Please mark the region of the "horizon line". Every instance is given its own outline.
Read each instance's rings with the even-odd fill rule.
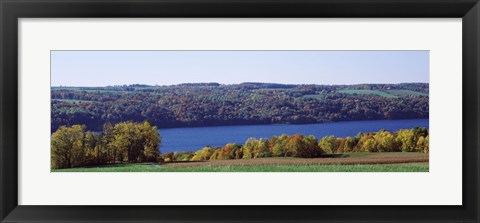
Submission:
[[[230,85],[253,84],[267,84],[290,85],[309,85],[332,86],[343,86],[366,85],[389,85],[412,84],[429,84],[429,82],[411,82],[389,83],[369,83],[347,84],[321,84],[311,83],[289,84],[284,83],[266,82],[250,82],[232,83],[224,84],[226,83],[212,82],[184,82],[186,83],[170,84],[163,85],[155,84],[145,84],[137,83],[129,84],[125,84],[94,86],[88,86],[82,85],[84,86],[64,85],[50,85],[50,87],[104,87],[127,86],[137,85],[152,86],[152,87],[159,86],[157,87],[166,86],[172,86],[190,84],[209,84]]]

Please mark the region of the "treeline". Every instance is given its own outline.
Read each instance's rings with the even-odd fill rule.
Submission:
[[[96,133],[87,131],[85,125],[74,125],[70,127],[62,126],[55,132],[51,135],[51,167],[52,169],[99,165],[121,163],[126,162],[130,163],[151,162],[158,162],[160,157],[159,144],[161,140],[156,127],[147,122],[140,123],[126,122],[121,122],[113,126],[109,124],[105,124],[102,133]]]
[[[206,147],[200,150],[193,152],[171,152],[162,154],[162,158],[165,162],[176,161],[190,161],[238,159],[272,157],[290,157],[311,158],[320,157],[325,154],[331,154],[353,152],[416,152],[429,153],[429,133],[427,128],[418,128],[400,130],[396,132],[391,132],[383,130],[373,133],[360,133],[353,137],[339,138],[332,136],[326,136],[319,140],[314,136],[305,136],[300,134],[275,136],[267,139],[262,139],[249,138],[243,145],[239,144],[228,144],[223,147],[212,148]]]
[[[408,90],[428,94],[428,83],[394,84],[331,85],[294,85],[259,83],[248,83],[229,85],[222,85],[215,83],[201,83],[166,86],[129,85],[122,86],[79,88],[60,87],[52,88],[51,97],[51,120],[53,132],[63,125],[68,126],[80,123],[85,124],[88,130],[101,131],[103,124],[107,122],[114,123],[129,121],[141,122],[145,120],[160,128],[171,127],[265,124],[294,124],[317,123],[337,121],[425,118],[429,118],[429,100],[428,96],[406,94],[391,98],[384,97],[372,94],[345,94],[337,91],[348,89],[361,89],[376,90],[386,92],[393,90]]]
[[[207,147],[194,152],[170,152],[160,155],[159,146],[161,139],[156,127],[146,121],[142,123],[122,122],[115,125],[105,124],[102,133],[87,131],[85,125],[74,125],[70,127],[62,126],[51,136],[51,168],[55,169],[123,163],[161,162],[218,160],[275,157],[288,157],[311,158],[320,157],[326,154],[331,154],[353,152],[429,152],[429,133],[427,128],[415,128],[391,132],[383,130],[373,133],[360,133],[353,137],[340,138],[332,136],[326,136],[319,140],[314,135],[307,136],[299,134],[288,136],[284,134],[280,136],[274,136],[260,139],[250,138],[243,144],[228,144],[223,147]]]

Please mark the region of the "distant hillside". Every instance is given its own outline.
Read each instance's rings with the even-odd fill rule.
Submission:
[[[52,87],[51,95],[52,99],[52,132],[62,125],[84,124],[91,130],[100,130],[103,124],[109,122],[113,124],[122,121],[142,121],[147,120],[159,127],[174,127],[253,124],[292,124],[358,120],[424,118],[429,118],[429,83],[379,84],[339,85],[303,85],[264,83],[245,83],[229,85],[224,85],[216,83],[186,83],[184,84],[167,86],[131,85],[100,87]]]

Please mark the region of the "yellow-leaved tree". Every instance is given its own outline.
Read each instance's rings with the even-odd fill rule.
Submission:
[[[70,127],[62,126],[56,131],[52,134],[51,141],[51,166],[53,169],[62,168],[70,168],[78,166],[81,166],[84,159],[84,155],[85,151],[84,148],[85,134],[86,134],[84,125],[74,125]]]

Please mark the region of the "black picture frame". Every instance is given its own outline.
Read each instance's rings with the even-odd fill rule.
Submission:
[[[1,71],[0,80],[0,181],[0,222],[479,222],[479,162],[479,105],[480,7],[477,0],[141,0],[120,0],[116,1],[104,0],[0,0]],[[395,18],[462,18],[463,64],[462,84],[463,136],[463,205],[459,206],[30,206],[18,205],[18,157],[17,153],[18,125],[18,18],[73,18],[75,17],[97,18],[148,17],[204,17],[219,18],[236,17],[281,18],[304,17]]]

